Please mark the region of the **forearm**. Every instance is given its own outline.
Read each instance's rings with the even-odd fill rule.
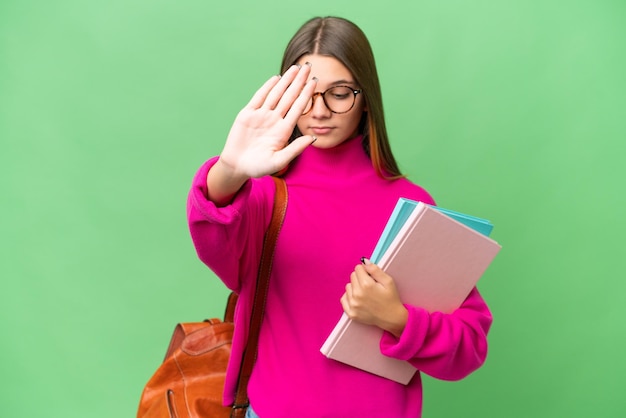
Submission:
[[[388,333],[384,334],[381,343],[381,349],[384,355],[409,361],[420,370],[433,377],[446,380],[457,380],[466,376],[481,366],[487,356],[487,336],[492,320],[491,313],[478,292],[474,290],[459,309],[453,313],[449,314],[438,312],[429,313],[420,308],[407,306],[409,315],[405,329],[400,338],[395,337]]]
[[[199,258],[219,276],[230,289],[238,289],[241,277],[256,277],[240,270],[249,266],[257,268],[265,230],[271,217],[275,183],[269,178],[247,180],[229,204],[219,207],[213,202],[207,199],[207,180],[209,171],[214,167],[218,159],[212,158],[201,166],[194,177],[187,204],[187,216],[190,233]]]
[[[207,198],[219,207],[225,206],[231,202],[233,198],[249,178],[245,175],[239,174],[220,159],[211,168],[207,175]]]

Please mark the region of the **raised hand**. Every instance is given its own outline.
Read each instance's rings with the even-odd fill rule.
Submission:
[[[289,138],[308,101],[312,96],[316,83],[315,79],[307,81],[310,73],[310,65],[298,66],[294,65],[285,72],[282,77],[276,76],[269,79],[254,95],[248,104],[240,111],[233,124],[218,162],[210,171],[207,180],[210,199],[219,204],[227,203],[248,178],[259,177],[277,172],[281,170],[316,139],[310,136],[303,136],[288,143]]]

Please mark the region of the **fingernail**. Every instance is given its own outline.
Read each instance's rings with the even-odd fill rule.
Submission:
[[[362,264],[365,264],[366,262],[366,257],[361,257],[361,259],[360,259]]]
[[[315,142],[317,139],[317,137],[316,136],[312,136],[313,140],[311,143],[311,144]]]
[[[298,63],[294,64],[295,66],[299,68],[303,67],[299,64]]]
[[[307,66],[312,67],[312,64],[311,63],[307,61],[306,63],[305,61],[305,65],[309,65]]]
[[[312,77],[312,80],[316,82],[318,82],[319,81],[317,77]]]

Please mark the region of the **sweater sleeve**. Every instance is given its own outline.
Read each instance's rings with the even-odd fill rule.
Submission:
[[[492,322],[492,316],[486,304],[475,287],[461,306],[450,314],[435,312],[430,313],[419,307],[405,305],[409,312],[408,321],[400,339],[385,331],[380,342],[381,352],[390,357],[408,361],[419,370],[433,377],[444,380],[460,380],[479,368],[485,361],[487,353],[487,335]]]
[[[269,223],[275,190],[271,178],[249,179],[228,206],[218,207],[207,198],[207,184],[206,179],[209,170],[219,158],[215,157],[208,161],[199,169],[194,178],[187,202],[187,216],[191,237],[198,256],[225,284],[228,288],[236,292],[241,290],[240,277],[255,277],[262,247],[263,235]]]

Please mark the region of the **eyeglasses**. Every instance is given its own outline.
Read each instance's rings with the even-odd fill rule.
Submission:
[[[348,86],[334,86],[323,92],[314,93],[304,109],[303,115],[308,113],[312,110],[316,96],[321,96],[326,107],[333,113],[340,114],[349,112],[353,107],[356,100],[356,96],[362,92],[362,89],[354,89]]]

